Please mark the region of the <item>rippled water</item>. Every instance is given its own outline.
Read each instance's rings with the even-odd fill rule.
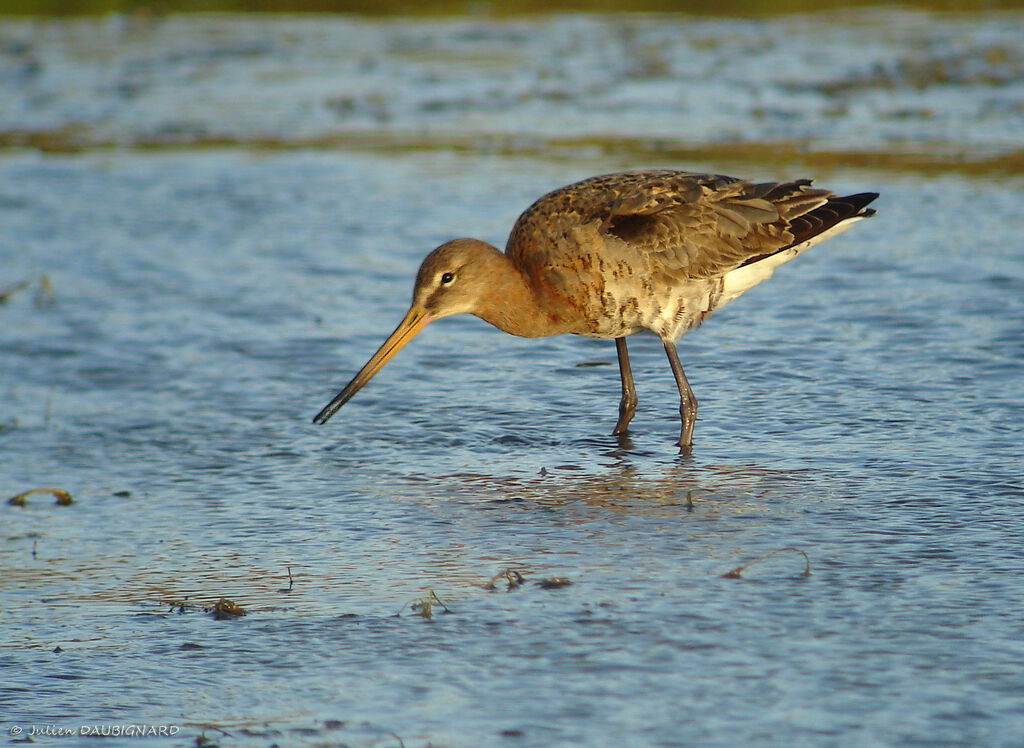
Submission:
[[[27,279],[0,307],[0,496],[48,485],[71,491],[73,506],[33,493],[22,507],[0,504],[0,719],[5,736],[18,729],[145,724],[179,726],[175,744],[312,745],[1014,745],[1024,731],[1020,442],[1024,428],[1024,301],[1022,180],[835,169],[819,181],[834,190],[880,190],[879,214],[789,265],[680,342],[680,354],[701,406],[692,456],[679,456],[676,390],[657,339],[637,336],[631,346],[641,404],[628,439],[611,438],[620,388],[610,340],[512,338],[471,317],[434,323],[324,428],[309,421],[393,327],[405,309],[418,259],[438,242],[463,233],[500,243],[519,211],[540,193],[585,175],[641,164],[592,152],[566,160],[483,152],[236,148],[169,151],[95,150],[64,156],[9,150],[0,155],[0,287]],[[221,621],[202,611],[224,597],[248,609],[245,618]],[[743,176],[803,176],[793,164],[746,164]],[[143,141],[129,111],[110,115],[109,127]],[[523,574],[523,586],[483,589],[506,568]],[[437,598],[429,621],[416,613],[432,589]],[[734,172],[726,163],[661,163]],[[36,735],[38,743],[70,744],[68,737]],[[729,570],[785,549],[729,578]],[[603,25],[599,18],[549,22]]]
[[[808,150],[996,152],[1020,149],[1024,118],[1024,13],[939,14],[879,9],[744,20],[635,14],[530,16],[499,21],[482,18],[369,20],[347,17],[174,16],[157,20],[120,16],[47,22],[6,20],[0,24],[0,133],[17,142],[17,133],[43,145],[247,141],[341,143],[356,136],[412,140],[450,136],[463,146],[523,145],[551,139],[640,140],[653,150],[675,143],[793,142]]]

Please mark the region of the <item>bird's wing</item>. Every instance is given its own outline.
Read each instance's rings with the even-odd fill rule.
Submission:
[[[672,171],[624,172],[592,178],[557,190],[541,198],[522,215],[513,230],[506,251],[514,261],[528,266],[558,265],[591,251],[614,255],[616,260],[646,266],[653,276],[667,276],[677,280],[711,278],[792,245],[822,221],[799,220],[829,202],[832,192],[811,188],[809,179],[783,183],[752,183],[720,175],[706,175]],[[581,242],[578,237],[595,235],[590,227],[602,241]]]

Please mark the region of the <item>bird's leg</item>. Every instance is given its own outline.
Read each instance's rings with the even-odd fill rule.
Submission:
[[[687,450],[692,446],[692,437],[697,411],[697,401],[690,387],[678,357],[674,342],[664,341],[664,345],[680,394],[680,412],[682,425],[679,442],[679,446]]]
[[[616,338],[616,345],[622,388],[622,395],[619,407],[619,418],[612,435],[620,435],[626,432],[627,427],[634,415],[637,402],[637,397],[630,366],[625,337]]]

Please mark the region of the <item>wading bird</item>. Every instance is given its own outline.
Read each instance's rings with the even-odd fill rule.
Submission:
[[[647,329],[662,340],[679,390],[682,427],[678,444],[686,450],[691,447],[697,404],[674,347],[679,338],[714,311],[767,278],[780,266],[811,246],[875,212],[865,207],[878,196],[876,192],[842,196],[812,187],[809,179],[776,183],[754,183],[726,176],[660,170],[617,173],[593,177],[555,190],[537,200],[516,220],[503,253],[486,242],[468,238],[451,240],[432,250],[419,267],[409,312],[374,355],[335,398],[313,420],[322,425],[365,384],[403,346],[432,320],[468,312],[513,335],[534,337],[568,333],[615,340],[622,388],[618,420],[612,434],[624,434],[634,414],[637,399],[624,338]]]

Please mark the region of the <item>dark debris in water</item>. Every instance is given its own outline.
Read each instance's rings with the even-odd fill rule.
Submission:
[[[207,737],[204,729],[204,732],[197,736],[195,740],[195,745],[198,748],[217,748],[219,744]]]
[[[294,580],[291,571],[291,567],[286,567],[287,571],[289,584],[286,588],[280,588],[276,591],[281,594],[286,594],[292,592],[294,584]]]

